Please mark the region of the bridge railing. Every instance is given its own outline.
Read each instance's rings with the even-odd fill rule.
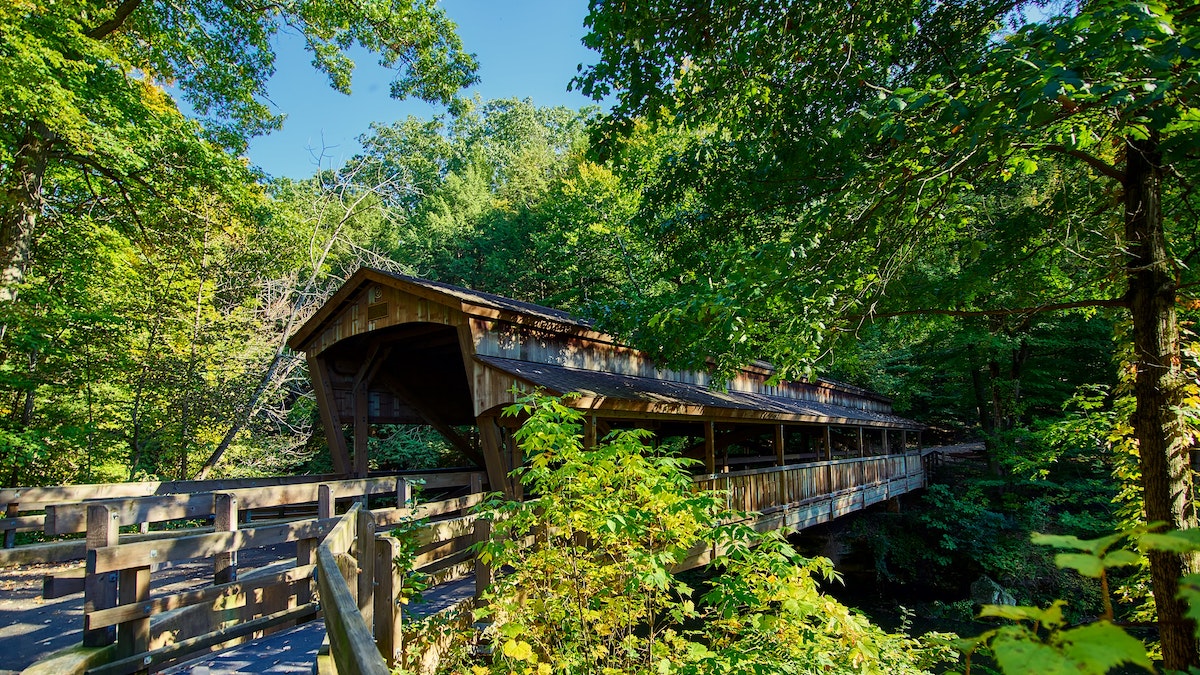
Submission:
[[[697,476],[695,482],[698,489],[727,491],[728,507],[744,511],[768,514],[779,508],[803,505],[814,500],[826,500],[850,493],[860,493],[867,505],[923,486],[925,472],[920,451],[900,454],[831,460]]]
[[[111,505],[94,504],[89,507],[84,609],[84,645],[111,648],[106,662],[88,670],[94,675],[122,675],[156,670],[217,647],[226,647],[325,614],[334,657],[362,662],[358,625],[363,624],[379,645],[371,649],[387,670],[401,656],[401,607],[396,603],[405,571],[393,566],[400,544],[386,533],[393,526],[412,519],[431,519],[415,531],[416,557],[411,568],[432,574],[437,581],[452,580],[470,573],[474,562],[467,549],[472,542],[487,535],[487,524],[464,512],[483,499],[482,493],[409,507],[402,491],[397,507],[367,511],[357,502],[344,515],[334,516],[334,487],[322,484],[319,497],[321,512],[316,518],[237,529],[238,493],[216,493],[217,527],[226,531],[182,536],[167,540],[120,542],[113,537],[121,516]],[[213,583],[151,597],[150,582],[154,568],[207,557],[213,561]],[[289,543],[296,544],[295,558],[264,566],[238,578],[234,554]],[[348,617],[343,599],[347,592],[353,600],[354,617]],[[320,604],[314,601],[312,584],[314,577],[322,591]],[[479,583],[486,584],[490,577],[484,568],[475,569]],[[378,672],[348,665],[338,673]],[[471,488],[481,490],[481,480],[476,479]]]
[[[430,490],[466,487],[475,479],[485,477],[481,471],[453,470],[386,475],[352,480],[335,474],[190,481],[152,481],[127,483],[5,488],[0,490],[0,505],[5,511],[0,523],[5,548],[13,548],[17,532],[41,532],[48,536],[83,532],[87,505],[101,500],[122,509],[122,525],[139,524],[144,535],[152,524],[181,517],[194,518],[211,515],[211,495],[216,492],[240,492],[244,497],[243,519],[312,517],[316,511],[316,489],[319,484],[333,484],[340,498],[378,494],[389,491],[397,478],[420,483]],[[179,517],[180,506],[187,506]]]

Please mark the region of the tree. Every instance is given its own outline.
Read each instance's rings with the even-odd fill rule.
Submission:
[[[431,0],[378,0],[344,4],[299,0],[256,6],[212,0],[178,3],[78,0],[45,4],[22,0],[0,9],[0,50],[6,62],[0,85],[0,311],[10,305],[29,269],[31,247],[43,213],[57,208],[56,172],[73,172],[115,185],[133,210],[145,206],[132,200],[127,191],[138,187],[161,197],[175,211],[186,211],[186,203],[169,199],[186,186],[206,185],[217,195],[248,182],[248,176],[225,153],[242,151],[247,138],[279,126],[283,118],[272,114],[264,101],[275,58],[271,37],[284,27],[300,30],[316,67],[329,75],[333,87],[348,92],[353,64],[345,52],[355,44],[380,55],[381,64],[399,69],[391,91],[396,96],[414,95],[429,101],[450,102],[460,88],[474,82],[475,59],[464,53],[451,23]],[[204,124],[185,121],[162,88],[170,83]]]
[[[716,355],[734,363],[757,351],[795,370],[822,354],[819,343],[831,328],[892,315],[1010,316],[1077,309],[1124,309],[1135,353],[1136,429],[1148,521],[1186,528],[1195,524],[1186,458],[1189,437],[1180,417],[1180,361],[1177,304],[1191,282],[1195,217],[1190,216],[1199,117],[1192,103],[1200,87],[1198,7],[1100,0],[1055,12],[1024,2],[874,3],[663,2],[592,3],[587,43],[601,51],[601,62],[583,72],[576,85],[596,96],[618,89],[618,104],[604,134],[629,128],[638,117],[673,120],[703,132],[650,192],[652,203],[685,227],[664,228],[682,266],[692,268],[675,290],[657,299],[647,338],[669,352],[688,336],[723,346]],[[996,253],[1010,268],[991,282],[1009,293],[978,295],[970,284],[944,287],[938,306],[911,305],[892,287],[930,255],[983,242],[1002,244]],[[1185,563],[1178,553],[1150,552],[1166,668],[1198,665],[1195,640],[1175,591]],[[1007,182],[1025,186],[1047,167],[1068,177],[1048,184],[1036,230],[1008,239],[976,195],[1002,193]],[[1023,281],[1049,272],[1055,283],[1040,285]],[[1031,21],[1023,13],[1030,8],[1048,18]]]

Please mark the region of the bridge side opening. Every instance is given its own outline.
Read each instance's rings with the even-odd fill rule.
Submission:
[[[484,466],[478,435],[471,429],[475,424],[471,393],[457,328],[451,325],[423,322],[410,322],[354,336],[337,342],[310,360],[310,370],[319,371],[313,379],[327,427],[326,436],[336,470],[364,478],[372,468],[368,440],[383,425],[426,425],[436,430],[460,456],[478,466]]]

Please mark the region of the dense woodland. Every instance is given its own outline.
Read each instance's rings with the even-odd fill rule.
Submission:
[[[289,1],[259,8],[212,0],[177,3],[17,2],[0,8],[0,482],[22,485],[318,471],[324,443],[303,362],[283,342],[355,269],[365,264],[571,310],[673,364],[725,372],[756,357],[773,361],[789,377],[824,375],[891,395],[898,413],[931,425],[945,441],[976,437],[987,442],[987,467],[928,493],[917,510],[856,523],[856,534],[887,584],[929,584],[929,569],[944,571],[928,591],[949,603],[977,573],[999,580],[1024,606],[1077,597],[1074,618],[1112,617],[1095,582],[1055,567],[1052,550],[1028,543],[1033,530],[1092,538],[1153,523],[1186,530],[1195,525],[1191,464],[1200,404],[1196,330],[1200,127],[1200,9],[1184,2],[765,2],[670,0],[591,3],[586,43],[598,53],[570,86],[616,101],[611,110],[544,108],[529,100],[467,101],[457,92],[474,81],[475,62],[435,3]],[[315,63],[340,90],[350,85],[349,45],[362,45],[398,70],[393,94],[445,103],[443,115],[371,127],[362,154],[301,181],[264,177],[240,157],[247,139],[279,125],[262,101],[274,58],[269,37],[284,26],[303,32]],[[1117,612],[1130,621],[1158,615],[1164,667],[1200,666],[1186,604],[1171,600],[1188,568],[1187,545],[1160,543],[1145,563],[1113,558]],[[421,468],[452,460],[435,433],[381,427],[372,439],[380,467]],[[1103,562],[1113,542],[1079,550]]]

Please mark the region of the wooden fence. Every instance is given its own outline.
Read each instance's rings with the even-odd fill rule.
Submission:
[[[294,476],[193,481],[162,481],[39,487],[0,488],[0,502],[6,515],[0,519],[0,530],[4,535],[4,548],[14,548],[16,532],[43,532],[49,536],[83,532],[88,503],[103,501],[122,510],[122,525],[139,524],[144,533],[152,523],[179,518],[201,518],[213,514],[211,495],[218,492],[233,492],[243,495],[241,514],[243,519],[315,516],[317,485],[333,484],[339,498],[378,494],[390,490],[397,477],[422,484],[426,489],[435,490],[468,486],[472,476],[483,474],[473,469],[414,473],[348,480],[336,475]],[[15,563],[0,556],[0,565]]]
[[[88,673],[110,675],[146,672],[323,615],[328,632],[328,654],[317,665],[344,675],[386,673],[403,658],[409,662],[424,655],[404,655],[404,625],[398,600],[406,571],[392,565],[401,544],[387,532],[414,519],[430,519],[412,534],[417,547],[412,568],[432,575],[434,585],[475,573],[475,597],[490,583],[492,571],[475,559],[471,545],[490,537],[491,523],[467,512],[482,500],[483,476],[476,473],[438,479],[465,482],[469,495],[411,507],[408,482],[394,478],[229,489],[207,494],[127,496],[47,509],[46,526],[54,531],[85,531],[84,610],[85,645],[112,645],[112,659]],[[751,512],[758,529],[810,526],[924,486],[925,468],[921,452],[800,464],[695,477],[696,489],[725,491],[730,508]],[[150,594],[151,575],[158,566],[200,558],[212,559],[212,585],[159,596]],[[155,539],[140,534],[118,539],[119,525],[186,518],[202,512],[214,516],[212,530]],[[317,505],[315,517],[289,522],[241,522],[240,510],[277,506],[286,499],[304,499]],[[239,576],[235,561],[238,552],[295,542],[295,557]],[[396,507],[368,509],[361,504],[364,495],[395,494]],[[697,550],[679,569],[706,564],[719,551]],[[336,515],[338,498],[357,500],[343,515]],[[20,557],[21,548],[0,551],[0,561]],[[315,603],[312,581],[321,594]]]

